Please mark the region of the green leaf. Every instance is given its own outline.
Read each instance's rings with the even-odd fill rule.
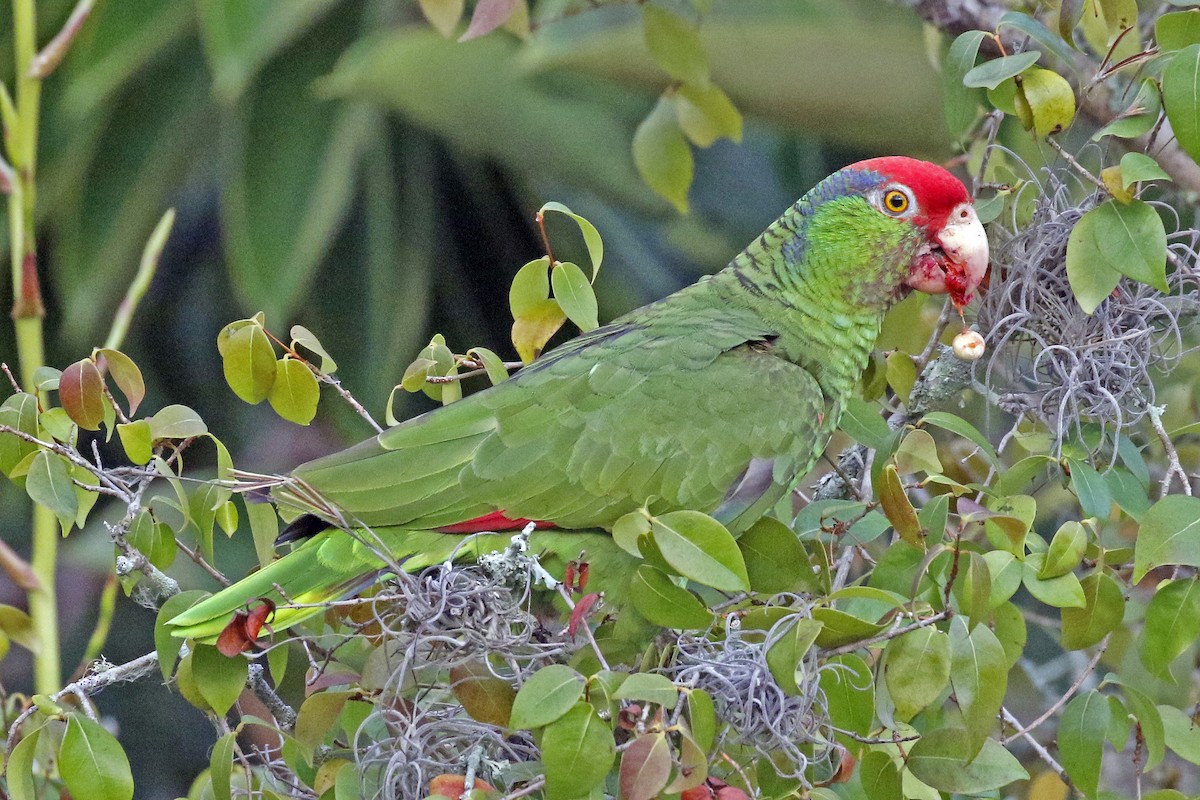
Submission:
[[[4,425],[32,436],[38,436],[38,401],[34,395],[22,391],[5,399],[0,406],[0,424]],[[5,475],[9,475],[15,466],[38,450],[38,446],[9,433],[0,433],[0,469]]]
[[[887,383],[901,400],[907,403],[917,377],[915,366],[911,356],[904,352],[897,350],[887,356],[885,374]]]
[[[894,455],[897,471],[901,474],[911,474],[922,471],[931,474],[938,474],[942,472],[943,468],[937,455],[937,448],[932,436],[926,431],[922,429],[914,429],[907,434],[901,442]]]
[[[925,734],[910,750],[906,766],[911,773],[924,783],[942,792],[972,795],[983,794],[1020,780],[1027,780],[1029,775],[1013,755],[995,740],[987,739],[979,753],[973,759],[968,756],[969,746],[963,730],[954,728],[941,728]]]
[[[1112,511],[1112,498],[1104,479],[1089,463],[1076,459],[1067,459],[1071,474],[1071,487],[1078,497],[1085,515],[1103,520],[1108,518]]]
[[[603,258],[603,244],[601,236],[593,224],[584,217],[573,212],[563,204],[555,202],[548,202],[541,207],[539,214],[552,211],[566,215],[578,225],[588,252],[592,270],[592,282],[597,277]]]
[[[1072,64],[1075,58],[1075,53],[1069,45],[1070,38],[1053,33],[1039,21],[1025,13],[1011,11],[1005,13],[995,27],[998,32],[1002,28],[1012,28],[1025,34],[1051,52],[1056,57],[1067,65]]]
[[[164,681],[168,683],[183,642],[180,638],[172,636],[171,627],[166,623],[205,597],[210,594],[202,590],[187,590],[168,598],[159,610],[155,618],[154,633],[155,648],[158,655],[158,662]]]
[[[66,368],[62,373],[59,386],[59,398],[64,409],[73,421],[82,428],[94,431],[98,430],[105,418],[108,405],[104,392],[103,378],[95,363],[90,358],[78,361]]]
[[[1192,577],[1164,582],[1156,590],[1145,612],[1145,623],[1141,636],[1140,654],[1142,662],[1150,672],[1159,677],[1170,680],[1170,663],[1187,651],[1200,636],[1200,580]]]
[[[514,277],[509,290],[509,303],[514,320],[533,310],[548,299],[550,294],[550,282],[549,278],[550,260],[547,256],[526,263],[520,268]]]
[[[1076,300],[1085,313],[1091,314],[1102,301],[1111,294],[1121,280],[1121,274],[1099,255],[1099,248],[1094,231],[1099,223],[1088,223],[1086,228],[1080,232],[1081,225],[1092,211],[1087,211],[1068,238],[1067,257],[1067,278]]]
[[[687,630],[705,630],[712,624],[713,615],[696,596],[686,589],[675,584],[664,572],[648,564],[642,564],[630,581],[630,597],[635,609],[653,624],[668,628]]]
[[[812,565],[804,548],[795,532],[780,521],[770,517],[763,517],[737,539],[737,543],[743,557],[751,589],[758,592],[770,594],[802,588],[817,590]]]
[[[1155,38],[1161,50],[1165,52],[1182,49],[1190,45],[1200,43],[1200,10],[1193,9],[1189,10],[1164,14],[1155,21]]]
[[[228,712],[243,690],[247,679],[247,660],[238,657],[228,658],[209,645],[195,644],[192,656],[192,677],[200,694],[216,713],[222,715]]]
[[[524,311],[514,322],[511,335],[513,343],[524,363],[529,364],[540,354],[548,341],[561,327],[567,318],[558,303],[552,299],[547,299]]]
[[[295,740],[303,747],[306,755],[310,759],[315,749],[323,743],[329,732],[333,730],[346,703],[356,692],[349,690],[342,691],[319,691],[306,698],[300,708],[297,715],[294,736]]]
[[[34,758],[42,728],[38,728],[27,732],[8,754],[5,772],[8,792],[12,800],[39,800],[43,795],[38,793],[33,774]]]
[[[148,463],[153,456],[153,441],[150,424],[147,420],[142,419],[127,423],[121,423],[116,426],[118,435],[127,457],[135,464],[144,465]]]
[[[1066,263],[1070,284],[1081,307],[1089,314],[1110,294],[1122,274],[1165,292],[1166,238],[1162,221],[1153,207],[1143,201],[1135,200],[1125,204],[1110,200],[1089,211],[1081,217],[1069,236]]]
[[[1041,579],[1037,576],[1042,570],[1045,557],[1044,553],[1030,553],[1024,563],[1023,583],[1030,593],[1041,602],[1053,607],[1062,608],[1074,607],[1083,608],[1086,604],[1085,594],[1078,578],[1072,572],[1048,579]]]
[[[713,518],[699,512],[686,510],[670,512],[654,518],[651,523],[654,541],[666,562],[683,576],[721,591],[750,591],[749,581],[744,562],[735,540],[726,528]]]
[[[486,348],[475,347],[468,350],[468,355],[481,363],[492,385],[496,385],[509,377],[508,370],[503,361],[495,352]]]
[[[276,375],[269,392],[268,399],[271,406],[280,417],[301,425],[308,425],[315,416],[320,394],[320,389],[318,381],[308,366],[288,355],[276,361]]]
[[[612,732],[588,703],[578,703],[546,728],[542,741],[542,763],[545,770],[547,800],[572,800],[586,795],[603,781],[615,761],[616,750]]]
[[[1189,717],[1184,711],[1171,706],[1159,705],[1158,708],[1163,724],[1166,745],[1181,758],[1194,764],[1200,765],[1200,726]]]
[[[1122,690],[1127,704],[1140,727],[1142,739],[1145,745],[1146,757],[1143,769],[1152,770],[1162,762],[1165,754],[1165,733],[1163,720],[1155,705],[1146,694],[1128,685],[1122,685]]]
[[[637,127],[632,142],[632,150],[634,162],[641,177],[653,190],[673,204],[680,213],[686,213],[688,209],[688,190],[693,179],[694,165],[691,150],[679,125],[674,96],[663,94],[651,112]]]
[[[970,423],[958,416],[944,412],[935,411],[924,414],[920,424],[937,427],[967,439],[976,445],[979,449],[981,454],[992,464],[997,464],[999,460],[995,450],[985,437]]]
[[[984,517],[985,532],[989,540],[995,547],[1006,550],[1018,558],[1023,558],[1025,554],[1025,543],[1036,514],[1036,499],[1027,495],[1013,495],[1005,497],[988,499],[988,509],[994,514]]]
[[[801,667],[802,661],[815,641],[823,625],[813,619],[796,615],[794,621],[786,627],[766,652],[766,661],[770,672],[785,693],[795,696],[801,696],[805,691],[797,684],[796,673]]]
[[[1172,180],[1155,159],[1143,153],[1135,152],[1130,152],[1121,157],[1120,168],[1123,186],[1127,189],[1136,183],[1143,181],[1160,180]],[[1200,18],[1200,10],[1196,10],[1195,14]]]
[[[100,348],[94,352],[93,357],[101,357],[109,374],[127,400],[128,406],[128,415],[133,416],[144,398],[146,391],[144,380],[140,370],[131,358],[118,350],[107,348]]]
[[[962,80],[975,65],[979,48],[987,33],[979,30],[971,30],[961,34],[955,39],[942,63],[943,87],[943,108],[947,127],[954,141],[961,140],[973,127],[979,116],[979,108],[982,104],[983,94],[976,88],[967,87]]]
[[[663,675],[651,673],[633,673],[621,683],[613,695],[614,699],[639,701],[657,704],[668,710],[674,709],[678,701],[680,688]]]
[[[1058,133],[1067,128],[1074,119],[1076,108],[1074,91],[1066,79],[1054,71],[1038,68],[1033,68],[1023,75],[1020,92],[1029,108],[1032,122],[1032,129],[1037,137],[1043,137]]]
[[[212,748],[210,759],[210,773],[212,791],[215,800],[231,800],[231,788],[232,764],[237,733],[231,732],[219,738]]]
[[[419,0],[419,4],[423,14],[428,22],[444,37],[450,37],[453,33],[462,17],[465,5],[465,0]]]
[[[1023,565],[1012,553],[1002,550],[993,550],[984,554],[983,557],[988,566],[990,581],[990,590],[989,605],[993,610],[1009,600],[1021,585],[1023,573]]]
[[[859,769],[859,777],[866,797],[872,800],[903,800],[902,784],[900,772],[892,758],[888,753],[878,750],[867,751],[863,757]]]
[[[475,661],[450,669],[451,688],[455,697],[472,718],[499,727],[508,727],[516,693],[509,681],[495,676],[483,661]]]
[[[839,428],[856,440],[869,448],[879,450],[891,434],[891,430],[880,416],[880,408],[878,403],[868,402],[853,396],[848,401],[839,422]]]
[[[1087,531],[1081,523],[1074,521],[1067,521],[1056,531],[1037,577],[1042,580],[1059,577],[1073,571],[1079,564],[1086,550],[1088,542]]]
[[[953,586],[953,595],[962,613],[968,617],[972,626],[982,622],[987,623],[991,616],[991,601],[992,597],[990,568],[988,562],[979,553],[973,552],[959,553],[959,564],[958,577]]]
[[[1125,610],[1125,600],[1120,586],[1115,579],[1105,573],[1094,573],[1081,581],[1085,602],[1084,608],[1063,608],[1062,613],[1062,646],[1068,650],[1080,650],[1096,645],[1122,622]]]
[[[643,7],[643,30],[647,48],[655,62],[672,78],[683,83],[703,86],[708,83],[709,75],[708,57],[700,39],[698,27],[679,16],[657,5],[646,3]]]
[[[177,550],[173,534],[168,525],[155,520],[152,514],[144,508],[131,523],[127,537],[128,542],[146,557],[157,568],[166,569],[173,563]]]
[[[25,490],[33,501],[53,511],[60,521],[65,532],[73,526],[78,510],[78,502],[66,463],[60,456],[41,450],[34,456],[26,477]]]
[[[189,407],[178,404],[172,404],[164,407],[148,420],[150,425],[152,437],[156,440],[163,439],[182,439],[200,436],[207,434],[208,430],[206,425],[197,413]]]
[[[1022,73],[1037,62],[1041,56],[1040,51],[1031,50],[1017,54],[993,59],[971,69],[963,76],[963,83],[966,87],[994,89],[1004,81]]]
[[[684,690],[684,696],[686,700],[688,717],[693,737],[702,750],[706,752],[710,750],[715,739],[717,728],[717,723],[715,707],[711,696],[707,691],[700,689]]]
[[[1059,724],[1057,737],[1061,763],[1074,785],[1088,798],[1095,798],[1097,794],[1105,736],[1111,720],[1111,708],[1104,695],[1094,690],[1080,693],[1068,703],[1064,709]]]
[[[337,371],[337,364],[314,334],[304,326],[298,325],[293,325],[290,332],[293,347],[298,346],[312,354],[318,355],[318,363],[314,365],[322,372],[326,374],[331,374]]]
[[[875,636],[887,627],[885,624],[873,623],[843,611],[822,606],[812,608],[812,618],[822,623],[823,627],[818,635],[816,642],[818,646],[827,649],[839,647]]]
[[[671,748],[665,733],[660,732],[651,732],[640,735],[630,743],[623,753],[619,773],[620,796],[625,800],[654,800],[666,786],[672,771]]]
[[[1145,79],[1142,83],[1136,96],[1127,108],[1115,119],[1092,136],[1094,142],[1106,135],[1110,135],[1122,138],[1135,138],[1150,132],[1158,121],[1162,103],[1157,82],[1151,79]]]
[[[725,138],[736,143],[741,142],[743,133],[743,121],[741,115],[725,93],[716,85],[700,86],[686,84],[679,87],[676,94],[676,108],[680,128],[690,141],[698,147],[707,148],[720,138]]]
[[[594,290],[585,274],[576,264],[569,262],[562,262],[555,265],[550,276],[555,299],[566,316],[584,332],[595,329],[599,325],[597,317],[598,308]]]
[[[1162,97],[1168,119],[1179,144],[1194,160],[1200,160],[1200,44],[1191,44],[1175,53],[1170,59],[1162,74]]]
[[[890,641],[885,651],[884,669],[887,688],[895,705],[897,717],[905,721],[909,720],[940,696],[950,679],[951,661],[949,637],[931,625],[910,632]]]
[[[277,373],[274,348],[262,327],[258,325],[244,325],[231,332],[220,347],[225,379],[232,390],[243,401],[253,404],[260,403],[269,396]]]
[[[519,690],[514,701],[510,725],[514,729],[531,729],[548,725],[573,709],[579,700],[585,685],[584,677],[566,665],[549,665],[535,672]]]
[[[80,713],[70,712],[67,718],[67,726],[59,752],[59,770],[62,778],[72,796],[92,800],[131,800],[135,788],[128,760],[118,741],[103,726]]]
[[[1135,564],[1132,581],[1137,584],[1151,569],[1166,565],[1179,565],[1200,567],[1200,498],[1181,495],[1170,495],[1156,502],[1144,516],[1135,545]]]
[[[1008,666],[1003,647],[992,631],[985,625],[976,625],[968,632],[967,622],[960,616],[952,620],[950,632],[951,667],[950,680],[966,725],[969,745],[966,751],[968,760],[973,758],[979,753],[988,737],[996,727],[997,719],[1006,694]]]

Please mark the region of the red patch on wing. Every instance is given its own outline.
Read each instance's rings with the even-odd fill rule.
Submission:
[[[532,522],[537,529],[553,528],[557,526],[552,522],[546,521],[535,521],[523,518],[509,518],[504,511],[494,511],[476,518],[436,528],[436,532],[455,534],[467,534],[483,532],[496,532],[518,530],[522,529]]]
[[[932,230],[939,230],[944,226],[951,211],[961,203],[970,202],[970,196],[965,185],[951,173],[940,166],[916,159],[900,156],[890,156],[861,161],[849,166],[853,169],[874,171],[908,187],[914,194],[921,214],[915,218],[917,223]]]

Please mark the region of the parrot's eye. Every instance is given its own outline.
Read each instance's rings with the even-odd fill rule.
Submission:
[[[883,206],[889,213],[897,215],[901,214],[908,210],[910,203],[909,196],[904,192],[898,189],[893,189],[886,192],[883,197]]]

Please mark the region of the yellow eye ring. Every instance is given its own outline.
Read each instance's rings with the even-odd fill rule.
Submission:
[[[910,201],[906,193],[897,189],[893,189],[885,193],[883,200],[883,205],[887,212],[898,215],[903,213],[909,209]]]

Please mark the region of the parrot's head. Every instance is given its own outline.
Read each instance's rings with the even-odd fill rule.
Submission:
[[[949,294],[954,305],[961,310],[972,299],[974,292],[983,280],[989,263],[989,249],[987,237],[965,186],[959,179],[940,166],[908,157],[893,156],[861,161],[846,168],[877,176],[865,193],[867,200],[883,215],[912,224],[920,233],[921,240],[904,281],[904,286],[930,294]]]

